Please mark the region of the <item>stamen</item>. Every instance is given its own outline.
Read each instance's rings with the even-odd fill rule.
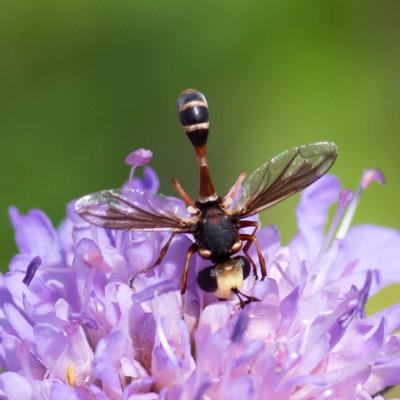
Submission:
[[[334,217],[330,227],[327,233],[325,243],[326,247],[324,250],[328,247],[332,239],[338,225],[344,213],[353,200],[355,195],[353,191],[346,189],[342,189],[339,194],[339,201],[337,209]]]
[[[90,226],[91,236],[93,241],[97,244],[99,243],[98,236],[98,231],[96,226],[91,224]]]
[[[70,386],[74,387],[76,382],[75,380],[75,376],[73,368],[71,366],[67,366],[66,371],[66,378],[67,382]]]
[[[110,244],[112,247],[116,247],[116,242],[115,238],[112,233],[111,229],[106,228],[106,230],[105,228],[106,234],[110,242]]]
[[[338,320],[339,326],[343,329],[347,329],[347,328],[353,319],[354,313],[354,309],[356,308],[353,308],[353,309],[348,312],[347,312],[341,316]],[[352,286],[351,292],[352,291],[354,291]]]
[[[354,197],[354,192],[348,189],[342,189],[339,194],[339,201],[330,227],[319,252],[310,269],[311,272],[319,263],[329,247],[333,238],[335,232],[344,213],[349,205],[353,201]],[[312,274],[309,275],[312,276]]]
[[[164,350],[169,360],[175,368],[179,368],[179,362],[171,346],[170,345],[162,327],[162,323],[163,319],[161,318],[160,320],[156,321],[156,329],[158,337],[160,341],[160,343]]]
[[[76,322],[82,325],[88,329],[95,330],[99,329],[98,328],[98,324],[94,319],[78,313],[71,313],[69,316],[69,320],[72,322]]]
[[[273,265],[275,265],[282,277],[286,282],[294,288],[296,286],[295,284],[289,276],[283,269],[281,265],[281,261],[274,260]],[[282,260],[286,262],[288,261],[286,260]]]
[[[371,168],[373,169],[368,169],[364,171],[361,179],[360,186],[361,189],[364,190],[373,182],[377,182],[380,184],[384,184],[386,180],[385,181],[385,177],[383,173],[380,169],[376,168]]]
[[[163,280],[163,281],[148,287],[140,292],[132,295],[132,303],[136,304],[151,300],[157,296],[168,292],[178,290],[179,286],[178,282],[174,280]]]
[[[29,286],[38,268],[41,264],[41,258],[38,256],[37,256],[32,259],[27,268],[26,274],[25,275],[23,279],[23,283],[27,286]]]
[[[375,168],[376,169],[371,169],[365,170],[363,174],[356,194],[345,215],[336,235],[336,238],[340,240],[345,237],[350,226],[361,195],[364,190],[374,181],[384,185],[385,181],[385,178],[383,174],[379,169]]]
[[[133,185],[135,169],[139,166],[143,166],[150,162],[152,158],[153,154],[150,150],[140,148],[132,152],[125,158],[125,162],[126,164],[131,166],[131,169],[129,177],[128,186],[129,188],[133,189]]]

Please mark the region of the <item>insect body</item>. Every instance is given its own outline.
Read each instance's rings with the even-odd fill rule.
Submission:
[[[194,234],[200,254],[203,258],[209,258],[216,262],[223,261],[229,257],[229,255],[235,253],[241,249],[241,244],[237,221],[226,213],[220,204],[220,199],[213,201],[208,201],[204,203],[198,202],[197,206],[200,212],[201,217],[198,223],[198,226]]]
[[[210,175],[206,155],[206,146],[209,130],[209,120],[208,105],[204,95],[195,90],[190,89],[182,92],[178,98],[177,106],[181,124],[194,147],[200,176],[199,198],[194,202],[177,180],[173,180],[173,185],[185,204],[186,210],[178,206],[176,199],[146,192],[129,189],[116,189],[103,191],[82,197],[76,203],[76,210],[86,221],[102,227],[116,229],[152,231],[170,231],[171,235],[162,249],[156,261],[138,273],[145,273],[160,264],[175,235],[181,233],[189,233],[193,235],[194,241],[187,251],[186,260],[181,281],[181,294],[185,292],[190,259],[197,251],[204,259],[210,259],[213,265],[200,272],[197,278],[200,288],[213,294],[222,299],[228,299],[233,293],[239,297],[241,305],[257,299],[240,293],[240,287],[249,274],[250,265],[257,277],[257,266],[249,254],[250,246],[255,244],[263,280],[267,273],[265,262],[255,234],[259,224],[246,218],[270,207],[313,183],[329,170],[337,155],[336,144],[329,142],[312,143],[285,151],[264,164],[250,175],[242,173],[226,196],[222,198],[217,195]],[[250,234],[241,231],[245,227],[252,227],[254,231]],[[244,255],[238,257],[233,256],[242,250]]]

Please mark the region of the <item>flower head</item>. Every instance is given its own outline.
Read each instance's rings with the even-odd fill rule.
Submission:
[[[372,180],[383,181],[382,174],[373,169],[365,173],[357,193],[342,189],[335,176],[325,176],[304,191],[297,209],[298,232],[287,246],[281,244],[277,228],[270,225],[257,233],[270,275],[263,281],[245,280],[244,292],[261,300],[240,309],[236,300],[221,302],[200,290],[195,281],[196,272],[207,266],[207,262],[195,255],[183,303],[179,291],[179,282],[186,251],[193,240],[187,235],[177,235],[161,265],[147,274],[138,276],[132,289],[129,285],[130,277],[156,260],[167,237],[165,233],[115,231],[91,226],[76,215],[72,202],[67,208],[67,217],[56,231],[44,213],[34,209],[24,216],[12,207],[10,212],[19,252],[11,261],[8,273],[0,277],[0,308],[1,328],[0,361],[4,372],[0,376],[0,397],[11,399],[99,399],[103,400],[164,399],[369,399],[388,386],[400,383],[400,339],[396,331],[400,326],[400,305],[394,305],[374,315],[365,316],[367,298],[388,284],[400,282],[400,233],[392,229],[369,225],[351,226],[351,220],[362,192]],[[131,176],[129,186],[155,192],[159,184],[154,171],[147,166],[142,180]],[[141,149],[127,157],[127,163],[134,169],[147,163],[152,154]],[[332,221],[328,223],[328,209],[337,205]]]

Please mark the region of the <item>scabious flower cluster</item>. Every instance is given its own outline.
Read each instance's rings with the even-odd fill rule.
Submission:
[[[400,325],[400,305],[394,305],[374,315],[366,316],[364,308],[368,298],[386,285],[400,282],[400,233],[396,230],[370,225],[349,226],[362,191],[374,180],[382,181],[383,177],[375,170],[367,170],[356,193],[341,189],[337,177],[325,176],[304,191],[297,209],[298,232],[286,247],[281,244],[277,227],[268,225],[257,234],[268,268],[269,277],[262,282],[248,277],[244,291],[260,299],[241,310],[235,300],[223,302],[201,292],[195,281],[196,272],[210,263],[194,256],[183,305],[178,288],[186,251],[193,239],[185,234],[176,236],[161,266],[135,280],[133,290],[128,283],[132,275],[155,260],[168,236],[164,233],[113,231],[90,226],[75,213],[73,201],[67,208],[67,217],[56,230],[45,214],[37,209],[22,216],[15,207],[9,211],[19,252],[11,261],[8,272],[0,277],[0,360],[3,371],[0,375],[0,398],[14,400],[57,400],[244,399],[383,399],[378,393],[387,387],[400,383],[400,336],[396,331]],[[151,168],[145,166],[143,179],[130,177],[135,188],[157,192],[158,178]],[[151,153],[137,151],[125,160],[134,168],[150,161]],[[332,221],[328,224],[328,208],[336,206]]]

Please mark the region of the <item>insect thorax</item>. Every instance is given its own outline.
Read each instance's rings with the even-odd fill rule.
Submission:
[[[204,205],[201,210],[203,217],[199,223],[198,230],[195,236],[199,248],[205,248],[211,252],[211,259],[217,262],[223,261],[229,257],[231,253],[231,249],[234,243],[239,240],[237,224],[231,217],[225,214],[218,204],[212,204],[208,205]]]

